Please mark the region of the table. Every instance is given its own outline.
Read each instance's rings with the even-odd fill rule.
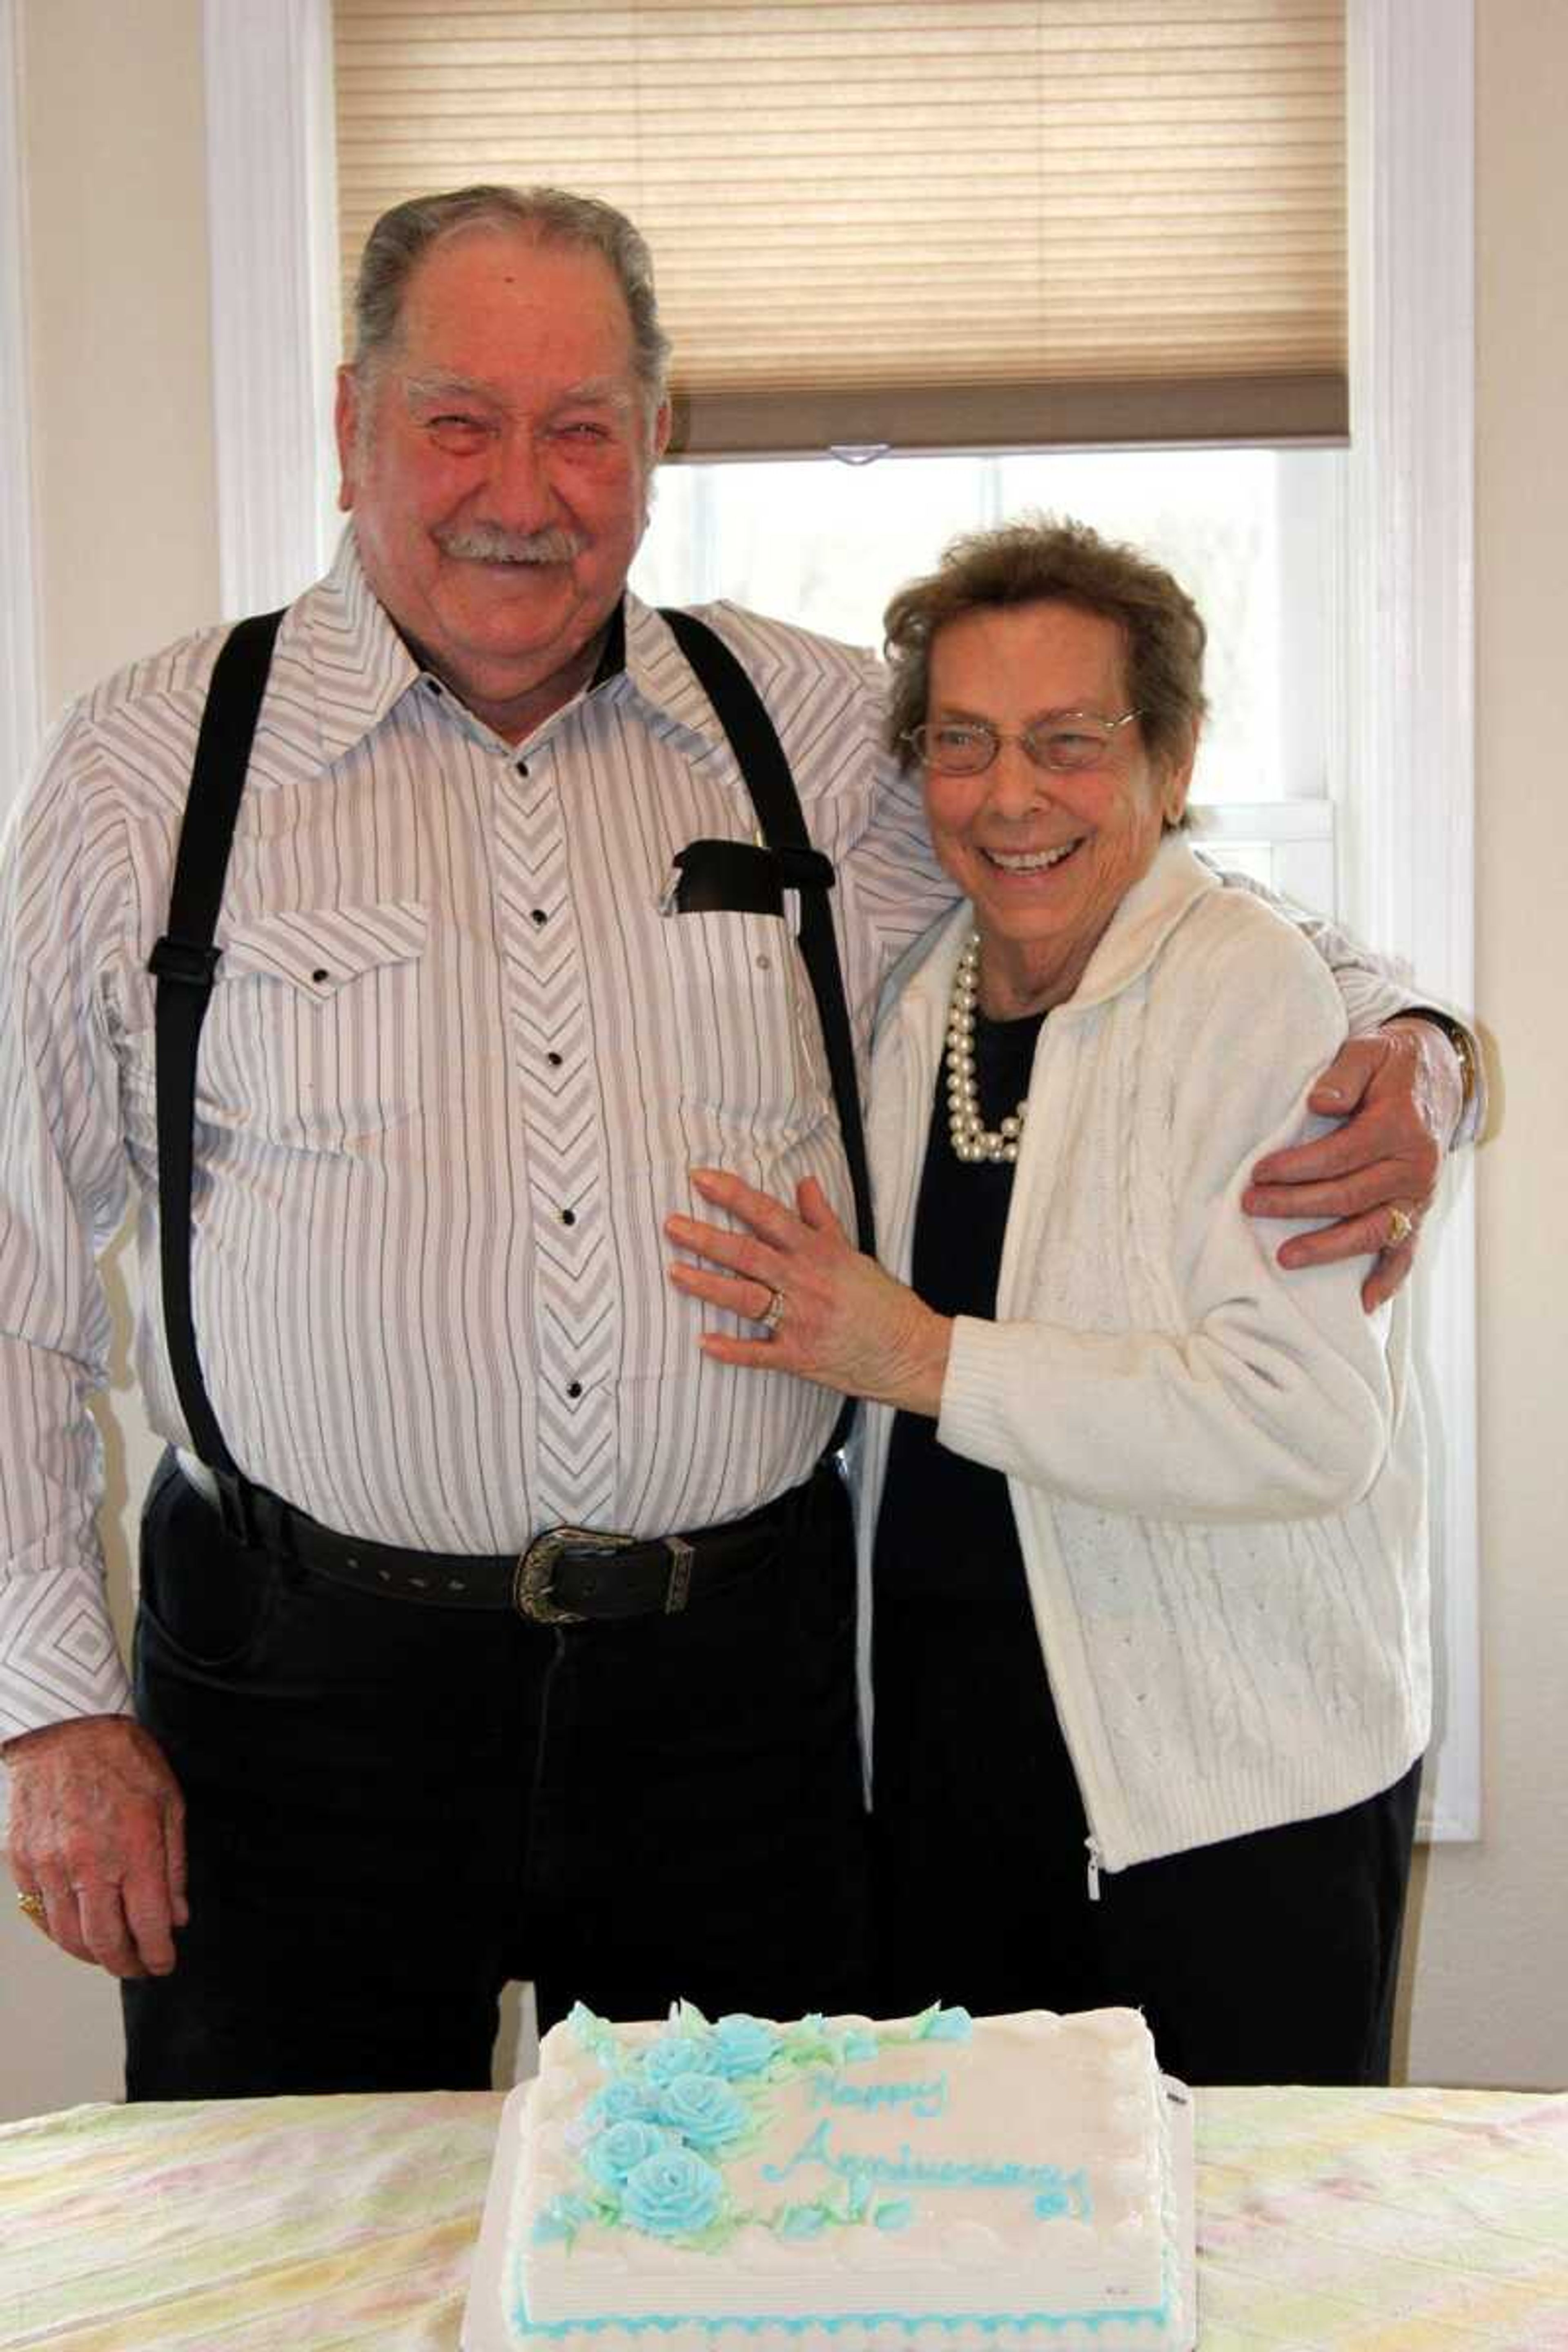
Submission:
[[[454,2352],[500,2105],[500,2095],[435,2094],[84,2107],[0,2128],[0,2347],[74,2352]],[[1229,2089],[1197,2092],[1199,2305],[1203,2352],[1568,2352],[1568,2095],[1491,2092]]]

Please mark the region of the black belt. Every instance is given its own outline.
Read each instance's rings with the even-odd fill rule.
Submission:
[[[217,1474],[181,1454],[180,1465],[188,1481],[219,1512],[227,1533],[247,1546],[305,1566],[335,1581],[385,1597],[447,1608],[512,1610],[536,1622],[549,1624],[613,1622],[680,1612],[692,1601],[722,1591],[775,1559],[812,1481],[733,1522],[652,1539],[562,1526],[543,1532],[520,1555],[483,1556],[414,1551],[346,1535],[316,1521],[266,1489]]]

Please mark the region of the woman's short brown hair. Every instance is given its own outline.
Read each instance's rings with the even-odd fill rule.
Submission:
[[[1122,631],[1129,705],[1139,712],[1144,744],[1154,760],[1184,759],[1207,707],[1201,680],[1207,630],[1193,601],[1170,573],[1135,549],[1103,539],[1089,527],[1069,520],[1034,516],[952,541],[935,571],[897,592],[884,614],[885,649],[891,674],[887,740],[905,767],[914,763],[907,735],[927,714],[931,646],[942,628],[973,611],[1047,602],[1065,604],[1110,620]]]

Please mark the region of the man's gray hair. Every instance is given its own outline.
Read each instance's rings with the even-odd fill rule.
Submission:
[[[649,424],[665,395],[670,343],[658,322],[651,253],[631,220],[605,202],[549,186],[522,188],[484,184],[411,198],[385,212],[371,229],[361,260],[354,293],[355,370],[365,381],[397,342],[407,281],[426,252],[447,236],[470,229],[525,234],[542,245],[597,252],[612,268],[625,298],[633,333],[635,370],[647,399]]]

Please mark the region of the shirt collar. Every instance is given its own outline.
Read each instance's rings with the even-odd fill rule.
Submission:
[[[302,635],[313,680],[318,723],[324,761],[331,763],[356,747],[426,675],[365,580],[351,524],[344,533],[330,572],[301,598],[291,615]]]
[[[662,614],[628,592],[623,601],[624,670],[627,684],[647,708],[649,722],[656,731],[687,734],[698,752],[723,747],[728,740],[724,730]]]
[[[351,523],[345,530],[331,570],[294,607],[290,619],[303,638],[312,675],[322,758],[330,764],[353,749],[428,675],[403,639],[365,578]],[[710,750],[725,743],[724,730],[661,614],[627,591],[614,614],[588,694],[602,688],[636,692],[648,708],[651,723],[694,737],[696,749]]]
[[[351,523],[344,533],[331,569],[293,608],[314,677],[316,705],[323,758],[329,763],[351,751],[382,721],[406,693],[430,677],[403,639],[365,578]],[[674,726],[685,728],[709,744],[723,741],[722,730],[661,616],[627,591],[613,614],[595,671],[584,693],[616,688],[622,679]]]

